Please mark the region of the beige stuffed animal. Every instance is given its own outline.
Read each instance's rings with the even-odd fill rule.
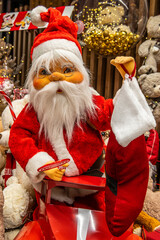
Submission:
[[[160,63],[160,39],[159,41],[160,35],[160,15],[158,15],[156,16],[150,17],[147,24],[147,32],[150,39],[142,43],[139,48],[138,51],[139,56],[145,58],[144,64],[142,65],[138,71],[139,75],[146,74],[148,74],[157,72],[157,64]]]
[[[152,217],[153,217],[159,221],[160,221],[160,203],[159,205],[160,197],[160,191],[156,191],[154,192],[152,191],[153,183],[152,179],[150,178],[149,180],[148,187],[145,199],[144,204],[143,210]]]
[[[160,195],[160,191],[153,192],[152,189],[153,183],[151,178],[149,178],[148,188],[147,191],[144,203],[143,209],[137,218],[134,224],[134,233],[140,236],[141,238],[142,231],[142,227],[143,227],[149,232],[155,231],[156,229],[160,229],[160,207],[159,203]]]
[[[160,73],[156,72],[158,73],[145,74],[141,75],[138,79],[138,82],[140,86],[142,91],[145,96],[149,106],[150,106],[151,109],[157,123],[159,123],[160,121]]]

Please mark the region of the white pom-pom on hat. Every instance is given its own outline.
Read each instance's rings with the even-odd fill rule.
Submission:
[[[46,22],[42,21],[40,14],[40,13],[45,12],[47,12],[48,11],[46,7],[42,6],[38,6],[32,10],[30,14],[32,24],[38,27],[42,27],[46,25]]]

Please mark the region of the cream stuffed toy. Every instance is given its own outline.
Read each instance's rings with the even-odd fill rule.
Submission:
[[[123,24],[123,20],[125,13],[124,7],[122,6],[107,6],[107,7],[103,9],[100,13],[98,20],[98,23],[100,27],[104,27],[104,31],[108,31],[111,34],[118,32],[124,31],[128,33],[131,32],[129,26]]]
[[[13,171],[13,176],[12,176],[7,180],[6,185],[7,185],[4,189],[3,191],[4,199],[3,214],[4,222],[5,229],[14,229],[19,227],[23,224],[26,217],[27,217],[28,213],[34,204],[35,196],[33,188],[29,180],[29,179],[24,171],[17,162],[16,167]],[[8,106],[4,109],[4,110],[2,114],[2,123],[4,131],[2,131],[0,137],[1,135],[0,144],[3,148],[4,147],[9,150],[8,143],[10,131],[11,125],[12,127],[13,121],[12,116]],[[22,99],[13,101],[12,104],[15,113],[17,117],[18,115],[24,107],[28,101],[28,95],[27,95]],[[12,230],[10,233],[6,232],[5,235],[6,235],[6,239],[14,239],[10,237],[14,235],[18,232],[17,231],[12,233]],[[4,181],[3,178],[5,171],[4,169],[1,174],[1,184],[4,185]]]
[[[138,51],[139,56],[145,58],[144,64],[142,65],[138,71],[139,75],[146,74],[154,73],[157,72],[157,64],[160,63],[160,40],[159,42],[160,34],[160,25],[159,27],[160,21],[160,15],[158,15],[156,16],[150,17],[147,24],[147,30],[148,36],[150,39],[142,43],[139,48]]]

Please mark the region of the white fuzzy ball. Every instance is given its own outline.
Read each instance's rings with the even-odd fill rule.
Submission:
[[[40,13],[45,12],[47,12],[47,8],[46,8],[43,6],[38,6],[32,10],[30,15],[31,19],[31,20],[33,24],[34,25],[38,27],[42,27],[46,25],[46,22],[42,21],[40,14]]]
[[[3,190],[4,200],[3,213],[4,219],[4,223],[5,229],[10,229],[18,227],[22,225],[23,224],[23,220],[27,213],[29,206],[29,195],[27,191],[23,188],[21,184],[13,183],[8,186]]]

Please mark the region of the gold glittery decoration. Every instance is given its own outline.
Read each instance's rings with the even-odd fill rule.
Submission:
[[[110,34],[109,32],[100,30],[92,30],[92,31],[85,35],[84,36],[84,41],[89,49],[93,49],[103,55],[111,55],[120,54],[130,49],[132,45],[136,43],[138,40],[140,36],[138,34],[130,33],[132,32],[129,33],[122,31],[117,32],[113,33]]]

